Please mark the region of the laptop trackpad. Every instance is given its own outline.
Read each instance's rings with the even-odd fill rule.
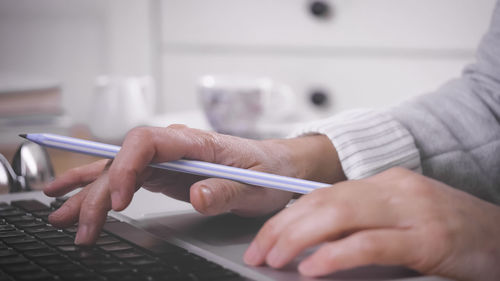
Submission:
[[[231,214],[227,214],[216,216],[205,216],[195,212],[187,212],[178,214],[170,214],[164,217],[157,217],[149,220],[141,220],[147,229],[166,238],[166,236],[174,236],[237,263],[243,265],[242,257],[245,250],[257,232],[269,217],[253,218],[244,218]],[[383,280],[407,277],[414,277],[419,275],[414,272],[401,267],[393,267],[368,266],[351,270],[335,273],[321,280]],[[298,262],[306,256],[310,254],[315,249],[308,249],[293,262],[285,268],[278,271],[265,267],[259,267],[258,271],[272,277],[273,280],[313,280],[311,279],[298,276],[296,269]]]
[[[163,224],[175,230],[176,233],[181,234],[183,238],[186,236],[213,246],[221,246],[239,244],[248,244],[263,224],[269,217],[255,218],[244,218],[231,214],[227,214],[216,216],[205,216],[195,212],[172,215],[161,219],[156,218],[153,220],[157,223]]]

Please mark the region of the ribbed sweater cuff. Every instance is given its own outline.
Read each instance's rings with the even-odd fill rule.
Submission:
[[[368,109],[359,109],[343,112],[329,118],[313,122],[300,127],[293,133],[291,137],[314,134],[323,134],[329,137],[337,151],[344,173],[348,179],[359,179],[371,176],[387,169],[398,166],[406,168],[421,173],[421,165],[419,153],[412,136],[407,129],[386,112]]]

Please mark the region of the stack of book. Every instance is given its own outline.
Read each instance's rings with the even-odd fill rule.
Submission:
[[[56,82],[38,79],[17,79],[10,77],[8,78],[0,76],[0,144],[5,144],[19,142],[17,134],[25,132],[60,132],[68,127],[68,119],[64,114],[62,99],[62,92],[60,84]]]

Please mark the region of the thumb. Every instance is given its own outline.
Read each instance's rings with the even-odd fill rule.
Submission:
[[[215,215],[231,211],[232,212],[242,216],[256,216],[266,214],[278,207],[274,200],[266,200],[270,197],[265,194],[270,191],[261,187],[252,186],[229,180],[217,178],[210,178],[198,182],[192,185],[190,191],[190,201],[193,206],[198,212],[209,215]]]

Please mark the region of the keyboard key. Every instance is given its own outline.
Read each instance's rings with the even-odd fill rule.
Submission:
[[[52,246],[63,246],[74,245],[74,238],[70,237],[62,237],[58,238],[54,238],[48,239],[43,240],[48,244]]]
[[[135,273],[134,271],[129,268],[131,267],[126,267],[118,264],[118,265],[96,267],[96,271],[103,274],[107,276],[111,276],[124,275],[130,275]]]
[[[22,252],[30,250],[37,250],[44,249],[48,249],[48,247],[40,242],[39,241],[36,241],[29,243],[11,244],[11,246],[17,250]]]
[[[171,267],[159,265],[154,265],[150,266],[146,266],[139,268],[138,267],[138,271],[142,272],[150,276],[165,276],[179,274],[179,270]]]
[[[75,234],[77,233],[77,229],[78,229],[76,225],[74,226],[72,226],[64,229],[62,229],[66,232],[70,234]]]
[[[73,281],[93,281],[100,280],[98,276],[95,275],[95,274],[83,269],[79,269],[81,270],[73,271],[61,272],[57,274],[64,280]]]
[[[17,226],[15,227],[24,228],[29,228],[34,227],[45,226],[46,224],[45,222],[34,219],[34,220],[22,222],[14,223]]]
[[[139,274],[132,272],[133,273],[127,272],[123,272],[125,273],[116,273],[109,276],[108,276],[111,280],[128,281],[151,281],[151,279],[147,277],[149,276]]]
[[[32,234],[44,232],[55,231],[59,230],[58,229],[52,226],[48,225],[41,225],[43,226],[40,226],[25,228],[24,231],[29,233]]]
[[[43,266],[47,266],[60,264],[64,264],[68,262],[68,259],[65,258],[61,256],[51,256],[47,257],[41,257],[33,259],[36,263]]]
[[[12,231],[17,229],[14,226],[10,225],[0,225],[0,232],[7,232]]]
[[[58,255],[58,253],[52,250],[47,248],[44,248],[42,249],[28,250],[23,252],[23,255],[29,258],[33,258],[46,257]]]
[[[150,280],[155,281],[198,281],[196,277],[190,274],[184,273],[176,273],[167,275],[150,276]]]
[[[144,257],[132,258],[127,259],[126,262],[127,263],[133,266],[138,266],[138,267],[142,266],[151,265],[158,263],[158,260],[154,258],[145,256]]]
[[[81,269],[81,267],[73,263],[68,262],[68,263],[61,264],[48,266],[47,269],[48,270],[52,272],[57,273],[69,271],[76,271]]]
[[[68,235],[62,232],[58,231],[46,231],[48,232],[43,232],[35,233],[32,235],[40,239],[46,239],[57,238],[68,237]]]
[[[115,244],[111,244],[100,246],[100,248],[107,252],[120,251],[125,250],[132,249],[132,246],[128,244],[124,243],[113,243]]]
[[[16,278],[16,280],[27,281],[48,281],[57,280],[54,275],[51,274],[45,271],[34,271],[36,272],[32,272],[19,274],[14,275]]]
[[[40,271],[42,268],[39,266],[33,263],[23,263],[19,264],[16,264],[10,265],[4,268],[5,271],[12,274],[17,273],[27,272]]]
[[[69,245],[67,246],[61,246],[57,247],[57,249],[63,252],[68,256],[72,258],[79,259],[102,259],[106,258],[106,256],[95,248],[83,247],[82,247],[75,245]]]
[[[115,251],[111,253],[113,255],[118,258],[125,259],[130,258],[134,258],[141,257],[145,256],[145,253],[140,251],[136,249],[130,249],[126,250],[120,251]]]
[[[39,218],[40,218],[45,221],[48,221],[48,216],[54,211],[49,209],[48,210],[32,212],[33,215]]]
[[[49,210],[49,207],[39,201],[35,200],[18,200],[16,201],[12,201],[11,204],[12,206],[17,207],[31,213],[37,211]]]
[[[134,244],[151,252],[156,255],[169,254],[177,254],[182,253],[187,251],[172,244],[168,243],[149,233],[143,230],[126,223],[122,222],[114,222],[112,223],[108,223],[104,225],[104,230],[110,233],[129,241]]]
[[[207,272],[193,273],[199,281],[208,281],[237,280],[236,278],[240,279],[241,276],[231,271],[227,270],[221,270],[219,271]]]
[[[3,211],[15,209],[15,208],[8,204],[4,202],[0,202],[0,212]]]
[[[26,263],[30,261],[26,259],[26,258],[20,255],[15,255],[17,256],[0,257],[0,266],[10,265],[15,264]]]
[[[1,249],[0,252],[0,257],[5,257],[17,255],[19,254],[15,251],[11,249]]]
[[[102,237],[98,238],[95,244],[99,246],[111,244],[116,243],[121,241],[115,238],[110,236],[105,236],[107,237]]]
[[[25,215],[25,211],[24,213],[23,211],[13,208],[11,209],[0,211],[0,217],[7,218],[7,217],[16,216],[20,216]]]
[[[81,262],[81,263],[86,265],[92,268],[98,268],[114,266],[119,266],[121,263],[114,259],[106,257],[101,257],[97,258],[82,259]]]
[[[30,215],[24,215],[22,216],[15,216],[5,217],[6,221],[17,226],[18,223],[29,222],[37,221],[36,220],[36,218]]]
[[[28,235],[24,236],[5,238],[4,237],[3,242],[9,244],[9,245],[16,244],[20,244],[34,242],[38,241],[33,237],[28,236],[26,236]]]
[[[0,239],[3,239],[11,237],[15,237],[26,236],[26,234],[25,233],[18,230],[14,230],[16,231],[0,232]]]
[[[54,209],[57,209],[61,206],[66,202],[68,198],[66,197],[62,197],[60,198],[56,198],[55,201],[51,202],[50,207]]]
[[[57,249],[61,250],[59,251],[68,252],[75,252],[80,250],[79,246],[75,245],[67,245],[63,246],[58,246]]]

